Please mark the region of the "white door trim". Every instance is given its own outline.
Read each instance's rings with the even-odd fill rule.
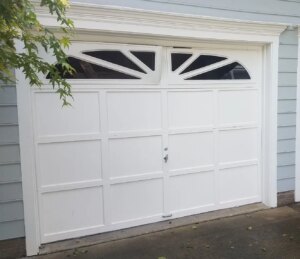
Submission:
[[[264,115],[263,152],[262,157],[264,157],[263,166],[264,176],[262,181],[263,191],[263,203],[271,207],[277,207],[277,104],[279,35],[285,29],[285,25],[224,20],[201,17],[178,15],[166,13],[148,12],[136,10],[122,9],[85,5],[74,5],[68,14],[74,21],[78,34],[83,33],[85,38],[89,40],[88,34],[92,38],[101,32],[110,33],[118,37],[126,35],[130,42],[136,36],[145,44],[154,39],[160,39],[166,42],[180,40],[184,41],[201,39],[207,41],[213,40],[243,43],[258,43],[264,45],[265,55],[264,65],[265,69],[263,87],[266,92]],[[41,241],[39,227],[40,229],[36,187],[36,182],[34,148],[34,136],[33,132],[30,87],[22,72],[19,69],[16,73],[17,84],[21,158],[25,220],[26,246],[27,255],[33,255],[38,254]],[[42,23],[50,27],[56,27],[56,20],[45,12],[45,10],[38,9]],[[17,50],[22,51],[22,46],[19,42]]]
[[[295,171],[295,201],[298,202],[300,201],[300,131],[299,127],[300,123],[300,101],[299,103],[300,97],[300,48],[300,44],[299,46],[300,38],[300,28],[298,25],[298,55],[297,74],[297,99],[296,118],[296,152]]]

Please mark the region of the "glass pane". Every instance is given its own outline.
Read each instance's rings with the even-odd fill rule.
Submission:
[[[224,66],[205,73],[197,75],[186,80],[225,80],[232,79],[230,80],[245,79],[250,79],[250,76],[246,69],[240,64],[236,62]]]
[[[178,68],[187,60],[192,56],[192,54],[176,53],[172,53],[171,56],[172,67],[172,71],[174,71]]]
[[[216,63],[227,59],[223,57],[222,57],[207,55],[201,55],[193,62],[183,71],[180,74],[186,73],[203,67]]]
[[[155,70],[155,53],[153,52],[149,52],[135,51],[131,51],[131,53],[141,61],[153,71]]]
[[[76,73],[72,74],[66,73],[64,75],[62,67],[60,65],[56,65],[56,66],[60,72],[61,75],[66,79],[139,79],[139,78],[129,75],[110,69],[97,65],[72,57],[69,57],[68,60],[69,64],[76,70]],[[47,74],[47,79],[51,78],[51,74]]]
[[[116,64],[127,68],[135,70],[140,72],[145,73],[145,71],[143,70],[126,56],[121,52],[119,51],[115,51],[106,50],[102,51],[93,51],[83,52],[84,54],[97,58]]]

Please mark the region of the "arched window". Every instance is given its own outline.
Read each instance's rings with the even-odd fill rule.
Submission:
[[[155,70],[155,52],[149,51],[127,51],[125,55],[122,51],[114,50],[98,50],[96,51],[83,51],[78,57],[77,55],[68,57],[68,63],[77,71],[73,74],[65,73],[61,65],[56,65],[63,78],[70,79],[142,79]],[[48,74],[46,78],[51,79],[51,74]]]
[[[191,54],[187,53],[171,53],[171,57],[172,71],[178,72],[178,74],[183,76],[185,80],[230,80],[251,79],[249,74],[245,67],[236,61],[232,61],[225,57],[218,56],[212,55],[197,55],[196,57]]]

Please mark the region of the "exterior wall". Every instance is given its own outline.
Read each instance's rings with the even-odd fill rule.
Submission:
[[[0,86],[0,240],[24,236],[24,229],[22,193],[21,173],[20,164],[18,124],[16,98],[16,90],[15,86]]]
[[[291,30],[287,29],[280,37],[279,57],[279,68],[278,111],[278,184],[278,192],[290,191],[295,189],[295,148],[296,126],[296,109],[297,63],[297,49],[298,47],[297,30]]]
[[[24,236],[22,192],[20,163],[18,139],[18,122],[17,117],[16,94],[15,88],[5,86],[0,91],[0,240],[17,237]],[[245,0],[236,1],[228,0],[218,0],[216,1],[206,0],[128,0],[87,0],[88,3],[129,7],[154,11],[158,11],[178,13],[194,15],[200,15],[258,21],[280,22],[294,24],[300,24],[300,2],[285,0],[255,0],[251,1]],[[297,47],[297,34],[296,30],[287,30],[282,34],[280,42],[279,78],[278,143],[278,192],[294,190],[295,167],[296,95]],[[84,2],[80,0],[73,0],[73,2]]]
[[[296,0],[216,0],[213,1],[209,0],[124,0],[88,0],[84,1],[80,0],[71,0],[72,2],[76,2],[115,6],[118,6],[157,11],[172,13],[178,13],[190,15],[196,15],[220,17],[231,19],[236,19],[256,21],[278,22],[292,24],[300,24],[300,1]]]

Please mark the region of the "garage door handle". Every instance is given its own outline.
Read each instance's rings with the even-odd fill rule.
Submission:
[[[166,154],[164,158],[163,158],[165,162],[166,164],[168,160],[168,154]]]

